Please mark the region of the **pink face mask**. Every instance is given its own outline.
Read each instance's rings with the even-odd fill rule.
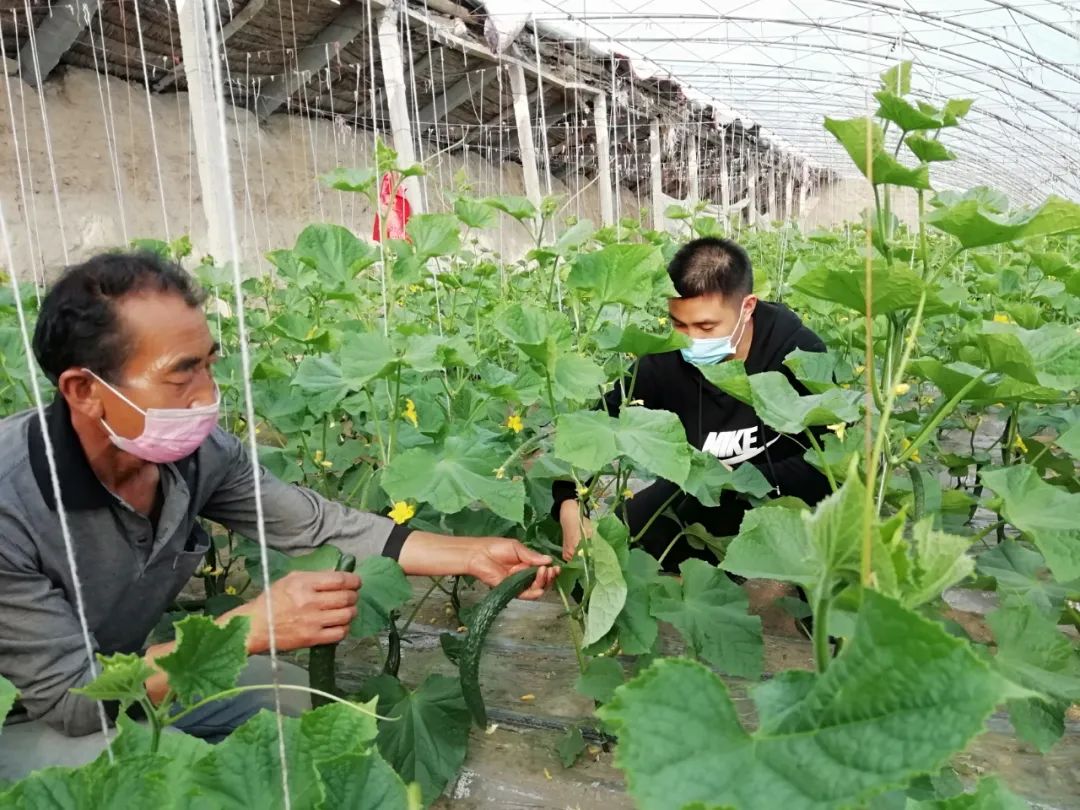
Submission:
[[[139,436],[131,439],[120,436],[102,419],[102,424],[110,435],[112,443],[120,449],[145,461],[158,464],[175,462],[194,453],[214,429],[218,421],[220,397],[215,388],[216,399],[213,404],[183,409],[170,409],[152,408],[148,410],[141,409],[116,389],[91,371],[86,370],[125,402],[144,416],[144,428]]]

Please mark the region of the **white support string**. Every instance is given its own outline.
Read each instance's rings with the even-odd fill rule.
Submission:
[[[165,185],[162,173],[159,147],[156,132],[153,103],[151,95],[151,86],[147,70],[146,53],[144,45],[139,5],[137,1],[133,3],[134,9],[140,56],[146,99],[148,120],[154,157],[163,222],[166,241],[171,241],[168,210],[165,198]]]
[[[26,353],[31,387],[48,466],[51,485],[67,561],[70,569],[75,600],[75,607],[92,681],[98,673],[85,605],[73,540],[66,510],[64,506],[55,453],[50,434],[27,322],[18,282],[19,274],[13,257],[2,203],[0,199],[0,236],[8,269],[24,349]],[[109,761],[113,761],[108,719],[102,701],[97,701],[98,713]]]
[[[66,266],[70,261],[59,194],[59,184],[57,178],[51,136],[51,131],[48,120],[42,79],[40,75],[39,62],[33,18],[30,5],[30,0],[24,0],[24,5],[26,18],[29,22],[29,39],[31,47],[31,52],[38,79],[36,83],[43,126],[43,132],[52,183],[53,196],[63,257]]]
[[[283,721],[281,711],[280,677],[275,628],[273,618],[273,598],[269,570],[269,560],[263,504],[252,385],[251,381],[252,369],[244,307],[243,279],[240,268],[238,239],[233,204],[231,174],[227,161],[221,182],[221,192],[225,197],[225,210],[234,288],[248,439],[256,517],[257,537],[268,628],[268,638],[283,793],[284,810],[291,810],[291,800]],[[209,34],[209,59],[214,79],[214,97],[217,115],[215,120],[219,147],[227,156],[228,148],[223,90],[220,82],[221,70],[221,56],[218,39],[220,23],[217,3],[203,0],[182,0],[186,2],[199,2],[200,7],[195,13],[204,13],[205,27]],[[207,189],[204,194],[213,193]]]

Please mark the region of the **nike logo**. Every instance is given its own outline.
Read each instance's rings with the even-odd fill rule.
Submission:
[[[774,443],[779,437],[778,435],[764,446],[754,446],[757,442],[759,426],[728,431],[715,431],[709,433],[702,447],[702,451],[714,455],[721,460],[729,464],[738,463],[757,456],[768,446]]]

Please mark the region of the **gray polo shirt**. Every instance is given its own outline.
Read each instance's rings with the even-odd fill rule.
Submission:
[[[197,519],[206,518],[248,537],[257,537],[253,478],[249,456],[239,439],[218,428],[192,457],[161,466],[162,507],[156,526],[106,489],[92,470],[73,427],[67,403],[60,396],[47,410],[48,431],[55,451],[63,502],[67,511],[93,646],[103,654],[141,651],[149,633],[202,562],[211,540]],[[37,414],[28,410],[0,421],[0,672],[20,690],[20,700],[9,722],[40,718],[72,737],[101,728],[95,703],[68,691],[88,682],[90,672],[75,605],[72,574],[67,561]],[[380,554],[396,557],[409,531],[384,517],[359,512],[325,499],[309,490],[283,483],[263,469],[260,480],[268,545],[289,553],[301,553],[328,542],[359,558]]]

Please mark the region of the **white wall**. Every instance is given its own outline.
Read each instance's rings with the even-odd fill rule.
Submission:
[[[19,274],[29,279],[37,254],[47,275],[53,277],[68,256],[72,262],[105,248],[124,245],[129,238],[190,235],[198,250],[206,235],[185,94],[148,96],[143,87],[82,69],[66,69],[45,84],[44,92],[60,211],[58,216],[38,92],[12,76],[11,96],[0,94],[0,189]],[[232,108],[228,128],[235,209],[243,259],[253,270],[267,251],[292,245],[301,228],[314,221],[343,223],[362,236],[371,235],[372,217],[363,197],[322,188],[316,177],[338,166],[364,166],[372,146],[372,133],[356,131],[341,122],[278,114],[261,128],[249,112]],[[424,182],[430,210],[444,210],[458,179],[469,183],[476,195],[525,193],[520,164],[485,160],[476,152],[443,154],[431,161],[431,147],[426,150],[428,174]],[[551,191],[566,198],[564,213],[600,222],[597,186],[575,175],[566,184],[553,178]],[[520,225],[503,218],[499,227],[480,235],[485,244],[509,256],[521,256],[530,245]],[[820,225],[856,217],[859,208],[834,193],[815,207],[811,221]],[[619,195],[622,216],[635,216],[649,201],[623,188]],[[116,188],[112,168],[113,154],[119,165],[121,191]],[[115,130],[115,147],[110,151],[106,122]],[[148,103],[156,132],[157,160],[148,115]],[[546,175],[541,166],[541,188],[546,191]],[[12,107],[15,119],[14,138],[10,124]]]

